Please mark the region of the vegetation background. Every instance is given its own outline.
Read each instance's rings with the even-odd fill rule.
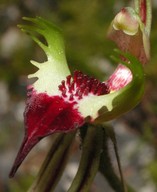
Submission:
[[[14,0],[1,0],[0,3],[0,192],[25,192],[31,184],[39,168],[48,149],[50,141],[52,137],[45,139],[33,150],[19,170],[14,179],[9,179],[8,174],[16,154],[24,133],[23,124],[23,111],[25,106],[26,92],[26,85],[28,84],[27,75],[36,70],[30,63],[30,59],[37,60],[43,62],[46,58],[42,51],[27,35],[22,33],[17,27],[17,24],[22,23],[22,16],[30,17],[41,16],[54,22],[62,28],[65,38],[67,59],[71,71],[78,69],[101,80],[105,80],[116,66],[111,63],[110,57],[113,53],[114,44],[107,39],[107,30],[114,16],[122,7],[131,5],[132,1],[126,0],[59,0],[20,0],[22,1]],[[124,174],[126,180],[131,185],[139,192],[153,192],[157,191],[157,53],[157,4],[155,0],[153,2],[153,17],[151,39],[151,61],[145,66],[146,80],[146,93],[141,103],[132,111],[111,123],[114,125],[117,136],[121,161]],[[113,191],[103,181],[97,179],[92,191],[105,191],[106,187],[109,192]],[[58,188],[58,192],[66,191],[66,184],[67,180],[63,180],[60,188]],[[69,174],[77,167],[77,162],[72,160]],[[112,162],[116,165],[114,157]],[[78,151],[74,148],[74,154]],[[74,162],[76,166],[72,166]]]

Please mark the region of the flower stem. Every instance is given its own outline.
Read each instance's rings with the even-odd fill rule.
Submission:
[[[106,179],[112,188],[113,189],[117,192],[136,192],[131,187],[127,185],[127,186],[125,185],[121,169],[121,167],[118,152],[117,146],[115,147],[116,144],[115,139],[115,135],[113,134],[113,130],[110,129],[110,127],[106,127],[104,128],[103,143],[103,151],[101,155],[100,162],[99,170]],[[115,173],[115,171],[112,165],[108,149],[108,141],[110,137],[114,145],[114,150],[115,150],[116,156],[118,163],[118,167],[120,172],[121,180],[119,178]]]
[[[109,136],[113,144],[114,149],[116,158],[117,160],[118,167],[120,175],[122,186],[124,191],[127,191],[125,183],[123,176],[121,165],[121,164],[118,151],[117,142],[115,132],[112,126],[108,129],[111,130],[109,132]]]
[[[68,191],[69,192],[85,192],[90,191],[90,188],[94,178],[98,170],[99,166],[101,150],[102,150],[102,145],[103,135],[102,133],[103,131],[101,127],[97,127],[90,125],[89,124],[86,135],[84,139],[82,151],[82,154],[79,167],[76,175]]]
[[[72,133],[65,134],[61,134],[57,135],[53,142],[53,143],[47,156],[45,160],[42,165],[38,175],[34,182],[28,191],[29,192],[41,192],[54,191],[54,189],[60,178],[63,172],[68,158],[69,152],[70,147],[74,138],[76,132],[72,132]]]

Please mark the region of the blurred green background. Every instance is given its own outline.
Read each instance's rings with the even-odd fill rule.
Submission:
[[[14,179],[8,179],[8,174],[16,154],[24,133],[23,124],[23,111],[25,106],[27,79],[27,75],[34,72],[35,68],[28,62],[32,59],[42,62],[46,59],[44,54],[40,48],[25,34],[24,34],[17,28],[17,24],[22,23],[22,17],[26,16],[30,17],[41,16],[54,22],[62,28],[64,34],[66,49],[67,60],[71,71],[78,69],[101,80],[105,80],[116,66],[111,63],[110,57],[113,53],[114,44],[106,38],[107,30],[114,16],[122,7],[131,5],[132,1],[126,0],[59,0],[20,0],[22,1],[14,0],[1,0],[0,5],[0,192],[25,192],[33,180],[47,151],[50,139],[45,139],[29,156],[19,170]],[[151,59],[148,65],[145,66],[146,80],[146,93],[141,103],[132,111],[120,118],[112,122],[116,130],[123,170],[126,180],[139,192],[153,192],[157,191],[157,53],[157,4],[155,0],[153,2],[153,17],[151,39]],[[105,185],[100,188],[92,191],[104,191]],[[57,192],[67,191],[63,186]],[[112,189],[108,188],[108,192],[112,192]]]

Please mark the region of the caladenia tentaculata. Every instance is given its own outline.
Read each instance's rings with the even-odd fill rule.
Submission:
[[[72,76],[68,67],[65,54],[63,38],[61,30],[50,22],[40,17],[32,18],[22,18],[30,24],[26,25],[19,25],[22,31],[28,33],[37,44],[43,49],[47,56],[47,61],[43,63],[39,63],[35,61],[30,62],[38,68],[37,72],[27,77],[32,78],[38,78],[34,84],[28,86],[28,92],[26,106],[24,114],[25,126],[25,134],[23,142],[15,160],[14,164],[10,173],[10,177],[13,177],[18,168],[29,152],[41,139],[51,134],[59,132],[62,133],[67,133],[77,129],[86,123],[99,124],[114,119],[130,110],[140,102],[144,92],[144,76],[143,67],[140,61],[134,56],[128,53],[125,53],[117,50],[114,54],[114,59],[119,63],[118,67],[108,80],[102,82],[79,71],[75,71]],[[41,42],[38,35],[42,35],[45,39],[46,43]]]

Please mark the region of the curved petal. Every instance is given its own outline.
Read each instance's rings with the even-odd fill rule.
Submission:
[[[125,55],[123,52],[123,56],[129,60],[129,63],[125,62],[121,62],[131,70],[133,78],[131,82],[123,88],[119,90],[106,95],[98,96],[91,95],[87,97],[86,97],[78,102],[78,109],[82,116],[86,117],[90,116],[95,122],[102,122],[111,120],[117,117],[130,110],[137,105],[140,101],[143,95],[144,91],[144,75],[142,66],[137,59],[130,55],[125,53]]]
[[[29,25],[19,25],[19,26],[22,30],[23,31],[29,34],[32,38],[44,51],[47,56],[47,61],[41,64],[37,62],[33,61],[31,61],[32,64],[36,66],[39,70],[35,73],[32,75],[27,76],[31,78],[37,77],[38,79],[34,84],[33,86],[37,93],[43,93],[45,92],[49,95],[55,95],[59,94],[58,86],[61,81],[67,77],[70,73],[69,69],[68,68],[65,55],[64,44],[62,33],[60,29],[53,24],[47,21],[40,17],[33,18],[29,18],[25,17],[23,19],[32,23]],[[40,36],[42,36],[46,42],[47,43],[45,43],[40,40]]]

